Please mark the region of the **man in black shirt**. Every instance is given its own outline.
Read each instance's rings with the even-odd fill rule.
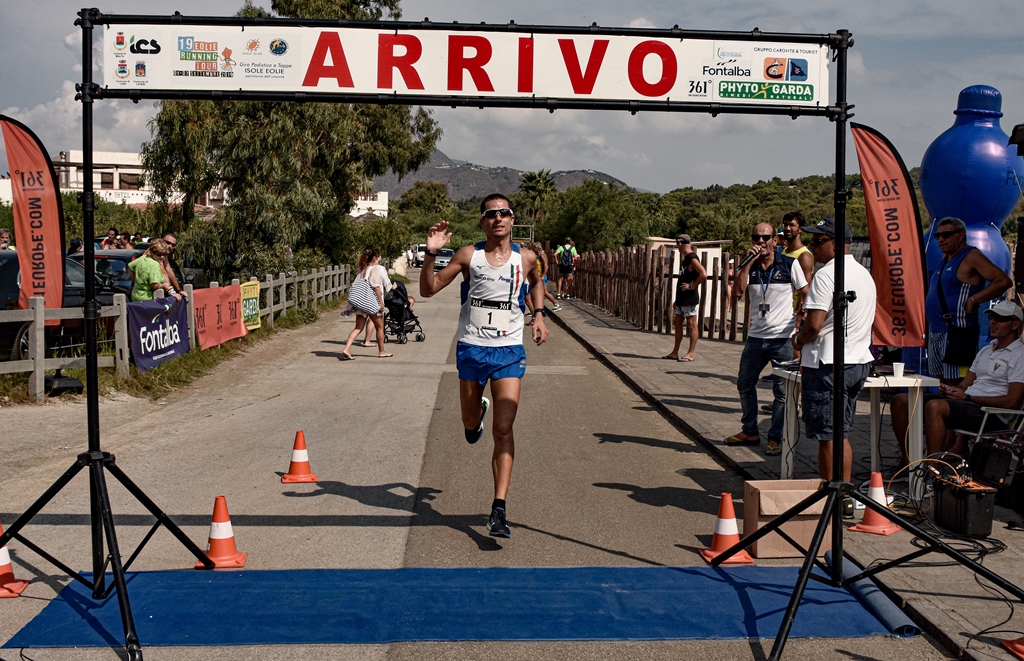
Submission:
[[[680,253],[680,272],[677,283],[674,307],[674,327],[675,335],[673,351],[662,358],[688,362],[693,361],[698,337],[698,322],[699,288],[707,278],[706,270],[695,254],[688,234],[682,234],[675,240]],[[678,355],[683,333],[684,318],[689,336],[689,350],[682,356]]]

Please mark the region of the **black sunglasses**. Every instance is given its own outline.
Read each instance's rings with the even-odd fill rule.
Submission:
[[[513,211],[509,208],[495,208],[493,209],[489,209],[483,212],[483,217],[489,219],[493,219],[498,216],[505,217],[514,216]]]
[[[756,243],[760,240],[766,241],[770,241],[771,239],[775,238],[776,234],[752,234],[751,237],[752,242]]]
[[[821,245],[829,241],[833,241],[835,237],[818,237],[810,240],[809,244],[816,247]]]
[[[1005,322],[1009,322],[1014,320],[1018,320],[1016,316],[1007,316],[995,314],[989,314],[990,320],[994,321]]]
[[[947,239],[955,235],[960,233],[960,230],[955,231],[935,232],[933,236],[937,239]]]

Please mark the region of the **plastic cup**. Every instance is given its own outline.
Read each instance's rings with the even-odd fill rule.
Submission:
[[[893,376],[896,378],[902,378],[904,375],[905,364],[901,362],[896,362],[892,364],[893,372]]]

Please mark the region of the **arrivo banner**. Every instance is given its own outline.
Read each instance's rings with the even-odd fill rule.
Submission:
[[[109,89],[201,90],[410,95],[448,97],[557,98],[579,100],[661,100],[673,102],[807,106],[828,106],[828,47],[814,44],[688,39],[684,40],[611,35],[534,34],[518,32],[419,30],[384,30],[365,28],[258,27],[119,25],[106,28],[103,41],[104,85]]]

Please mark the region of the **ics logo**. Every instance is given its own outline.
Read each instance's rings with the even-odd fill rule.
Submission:
[[[803,82],[808,80],[807,59],[783,58],[779,58],[773,57],[764,59],[764,74],[766,80],[775,81],[782,81]]]
[[[276,38],[270,42],[270,52],[278,56],[284,55],[288,49],[288,45],[286,41],[280,38]]]
[[[143,39],[135,40],[133,35],[131,39],[131,44],[129,51],[133,54],[150,54],[155,55],[161,53],[161,48],[156,39],[151,40]]]

